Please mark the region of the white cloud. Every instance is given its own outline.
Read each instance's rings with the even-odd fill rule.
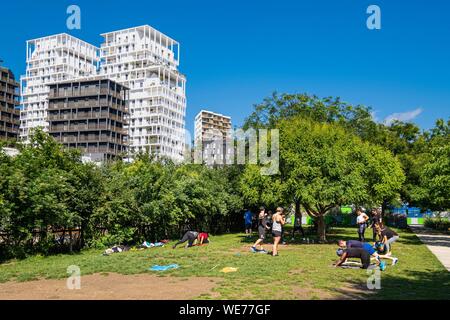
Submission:
[[[417,108],[417,109],[401,113],[394,113],[388,116],[384,119],[384,122],[387,126],[391,124],[396,120],[404,122],[408,122],[413,120],[423,112],[423,108]]]
[[[372,120],[375,122],[379,122],[379,120],[376,114],[377,114],[377,111],[372,111],[371,114]]]

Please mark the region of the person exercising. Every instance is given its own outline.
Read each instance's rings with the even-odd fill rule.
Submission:
[[[262,245],[265,239],[266,233],[267,230],[271,230],[267,223],[267,218],[264,207],[260,207],[260,209],[258,217],[258,234],[259,236],[257,240],[251,248],[251,252],[256,252],[263,251],[264,247]],[[259,246],[260,250],[257,249],[257,246]]]
[[[368,252],[362,248],[347,248],[345,249],[339,248],[336,253],[341,258],[336,262],[335,267],[337,267],[342,266],[347,260],[349,258],[359,258],[361,261],[362,266],[360,267],[363,269],[367,269],[370,265],[370,256]]]
[[[378,224],[376,227],[377,232],[381,240],[381,244],[380,249],[384,249],[385,253],[386,254],[379,256],[382,258],[389,259],[392,261],[392,265],[396,265],[398,262],[398,258],[394,257],[392,257],[392,243],[398,240],[399,239],[399,235],[394,231],[387,227],[382,224]],[[382,247],[384,246],[385,248]]]
[[[199,233],[195,231],[188,231],[183,235],[182,239],[177,242],[172,248],[175,249],[178,245],[188,241],[188,242],[185,247],[185,248],[192,247],[195,243],[199,235]]]
[[[363,249],[374,259],[375,259],[377,266],[379,266],[381,271],[384,271],[386,267],[385,262],[381,261],[381,257],[380,256],[373,246],[368,243],[362,242],[355,240],[349,240],[347,241],[341,240],[338,241],[338,245],[341,249],[350,248],[359,248]]]
[[[381,271],[383,271],[386,269],[386,265],[384,261],[381,261],[381,257],[378,253],[376,249],[369,243],[356,240],[349,240],[347,241],[343,240],[339,240],[338,243],[339,248],[343,249],[348,248],[357,248],[366,250],[369,255],[374,259],[377,265],[378,266],[379,266]]]

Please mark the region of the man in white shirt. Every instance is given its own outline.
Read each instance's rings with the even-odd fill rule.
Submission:
[[[365,242],[364,234],[367,226],[367,222],[369,219],[369,217],[365,214],[361,208],[358,208],[356,212],[357,214],[357,223],[358,229],[359,241],[364,242]]]

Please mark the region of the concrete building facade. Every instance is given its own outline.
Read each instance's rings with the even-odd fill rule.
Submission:
[[[15,80],[15,76],[9,69],[0,66],[0,139],[8,139],[17,140],[19,132],[20,118],[20,112],[18,108],[19,104],[19,83]]]
[[[126,155],[127,149],[127,142],[126,117],[128,113],[128,88],[109,79],[99,77],[95,78],[81,79],[50,84],[48,112],[49,133],[66,147],[80,149],[83,155],[94,161],[104,161],[113,159],[120,155]]]
[[[234,147],[229,143],[232,138],[232,125],[230,117],[210,111],[202,110],[195,116],[195,135],[194,140],[195,148],[202,154],[203,162],[210,164],[221,164],[232,163],[232,157],[234,157]]]
[[[100,74],[117,81],[130,88],[130,98],[129,139],[131,152],[134,153],[147,151],[157,156],[165,156],[177,161],[182,161],[185,147],[186,84],[186,77],[178,71],[180,60],[180,46],[178,42],[149,26],[147,25],[102,34],[104,41],[101,47],[100,55],[101,59],[101,69]]]
[[[47,118],[49,85],[63,81],[96,75],[98,65],[98,48],[75,37],[64,33],[45,37],[27,41],[26,46],[26,74],[21,77],[21,85],[22,107],[20,114],[20,138],[27,142],[32,128],[41,127],[48,132],[48,123]]]

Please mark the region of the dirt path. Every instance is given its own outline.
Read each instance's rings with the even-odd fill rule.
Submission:
[[[100,274],[81,276],[81,289],[77,290],[68,290],[66,284],[66,279],[56,280],[43,280],[24,282],[9,282],[0,284],[0,300],[75,300],[79,299],[84,300],[114,300],[118,299],[147,300],[173,300],[192,299],[204,294],[208,294],[214,298],[219,298],[219,294],[211,291],[217,285],[220,279],[216,278],[196,277],[183,278],[175,277],[160,277],[153,275],[144,274],[140,275],[128,275],[112,274],[104,275]]]

